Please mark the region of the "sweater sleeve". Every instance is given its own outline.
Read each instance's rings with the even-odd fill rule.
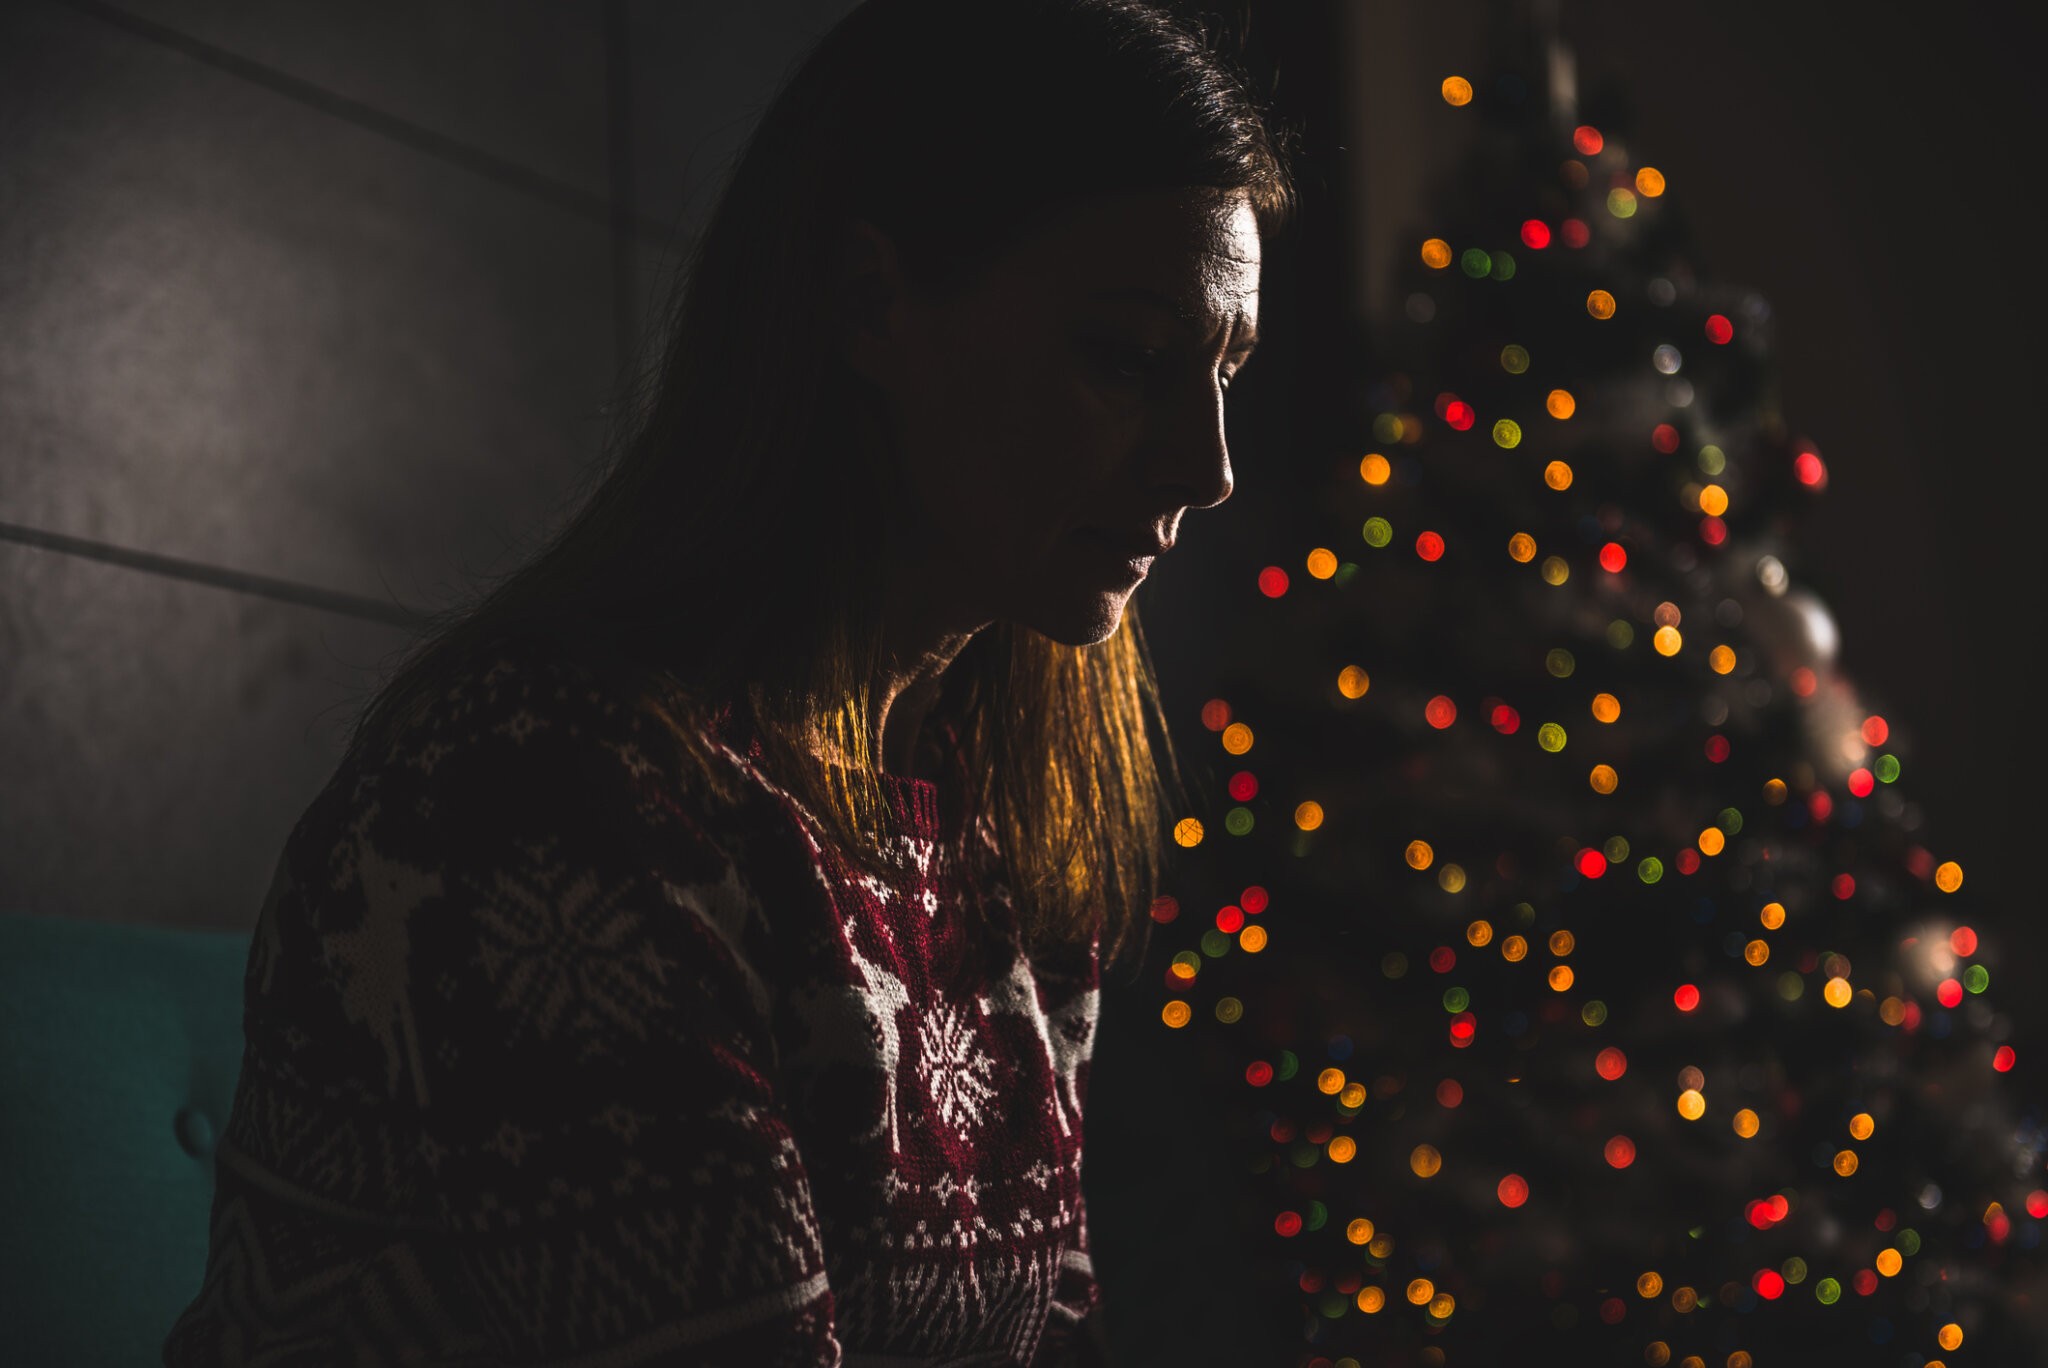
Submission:
[[[308,1362],[595,1365],[658,1363],[836,1368],[842,1357],[807,1173],[782,1102],[771,1018],[770,947],[761,908],[740,868],[745,834],[719,835],[672,800],[647,723],[625,707],[550,681],[484,680],[403,732],[381,764],[331,786],[299,822],[259,921],[247,973],[246,1061],[220,1149],[206,1281],[164,1345],[167,1365]]]

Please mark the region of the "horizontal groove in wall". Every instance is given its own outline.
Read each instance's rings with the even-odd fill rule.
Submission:
[[[426,624],[426,615],[397,604],[199,562],[142,551],[0,521],[0,540],[95,560],[145,572],[207,585],[402,628],[416,629]]]

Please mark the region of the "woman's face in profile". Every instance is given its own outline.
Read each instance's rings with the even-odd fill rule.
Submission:
[[[1073,205],[1002,257],[986,275],[954,295],[934,299],[906,286],[887,238],[864,223],[855,226],[855,296],[862,303],[848,359],[886,393],[906,491],[917,582],[935,593],[945,630],[971,630],[996,619],[1017,622],[1065,644],[1093,644],[1114,634],[1127,599],[1144,577],[1143,546],[1173,542],[1187,509],[1212,507],[1230,496],[1233,481],[1224,436],[1224,392],[1256,339],[1261,254],[1255,215],[1243,193],[1161,190],[1120,194]]]

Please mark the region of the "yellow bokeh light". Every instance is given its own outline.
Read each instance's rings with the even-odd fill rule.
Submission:
[[[1837,1008],[1846,1007],[1852,998],[1852,988],[1845,978],[1837,976],[1828,979],[1824,988],[1823,997],[1829,1006]]]
[[[1654,1271],[1646,1271],[1637,1278],[1636,1287],[1639,1295],[1647,1299],[1656,1298],[1661,1294],[1664,1284],[1660,1274]]]
[[[1342,1164],[1350,1162],[1356,1153],[1356,1142],[1351,1136],[1337,1136],[1330,1141],[1327,1150],[1330,1159],[1335,1163]]]
[[[1603,723],[1612,723],[1619,719],[1621,711],[1620,703],[1614,694],[1604,692],[1595,695],[1591,705],[1592,714],[1597,721]]]
[[[1324,818],[1323,810],[1319,804],[1313,801],[1305,801],[1297,806],[1294,813],[1294,820],[1298,828],[1304,831],[1316,830],[1322,825]]]
[[[1527,954],[1527,941],[1521,935],[1510,935],[1502,941],[1501,952],[1504,959],[1510,962],[1520,962]]]
[[[1553,586],[1563,585],[1569,577],[1569,567],[1563,558],[1554,555],[1545,558],[1540,569],[1540,573],[1545,582]]]
[[[1417,1278],[1407,1286],[1406,1295],[1409,1302],[1418,1306],[1427,1303],[1434,1294],[1434,1284],[1426,1278]]]
[[[1356,699],[1362,697],[1368,692],[1370,685],[1370,677],[1363,668],[1354,665],[1343,668],[1338,678],[1338,687],[1341,694],[1348,699]]]
[[[1563,491],[1571,485],[1573,477],[1572,468],[1563,460],[1554,460],[1546,465],[1543,474],[1546,485],[1554,491]]]
[[[1464,106],[1472,100],[1474,92],[1469,79],[1454,75],[1445,78],[1441,85],[1442,98],[1451,106]]]
[[[1534,539],[1528,533],[1516,532],[1509,540],[1508,548],[1511,558],[1519,563],[1526,563],[1534,557],[1537,547]]]
[[[1431,269],[1442,269],[1448,266],[1452,259],[1452,251],[1449,244],[1441,238],[1429,238],[1423,244],[1421,250],[1421,258],[1424,264]]]
[[[1367,1090],[1363,1084],[1353,1080],[1338,1096],[1339,1103],[1343,1106],[1354,1110],[1361,1106],[1367,1097]]]
[[[1319,1091],[1327,1095],[1334,1095],[1342,1089],[1346,1080],[1342,1070],[1334,1066],[1321,1070],[1317,1077],[1317,1086]]]
[[[1699,498],[1700,510],[1708,516],[1719,517],[1727,511],[1729,500],[1726,490],[1719,485],[1709,484],[1701,492]]]
[[[1731,1123],[1734,1131],[1740,1138],[1747,1139],[1752,1138],[1759,1132],[1760,1120],[1755,1110],[1744,1108],[1735,1113]]]
[[[1561,388],[1550,390],[1546,398],[1546,410],[1554,419],[1563,420],[1571,418],[1576,410],[1576,402],[1574,396],[1568,391]]]
[[[1782,779],[1773,778],[1765,782],[1763,793],[1767,803],[1774,806],[1782,804],[1787,796],[1788,788]]]
[[[1858,1158],[1853,1150],[1843,1149],[1834,1156],[1832,1167],[1839,1176],[1845,1177],[1852,1176],[1858,1168]]]
[[[1188,817],[1177,822],[1174,831],[1174,838],[1179,847],[1192,848],[1201,842],[1204,832],[1203,825],[1197,818]]]
[[[1596,319],[1605,320],[1614,316],[1616,309],[1615,297],[1607,290],[1595,289],[1588,294],[1586,304],[1588,313]]]
[[[1463,867],[1455,863],[1447,863],[1440,867],[1438,874],[1439,885],[1444,891],[1455,893],[1460,891],[1466,886],[1467,876]]]
[[[1247,753],[1253,745],[1253,732],[1245,723],[1231,723],[1221,734],[1221,743],[1228,754],[1241,755]]]
[[[1410,867],[1418,871],[1428,869],[1434,858],[1433,848],[1425,840],[1417,839],[1410,842],[1404,852],[1405,860]]]
[[[1440,1171],[1442,1162],[1440,1152],[1433,1146],[1426,1144],[1415,1146],[1411,1153],[1410,1160],[1411,1169],[1417,1176],[1425,1178],[1433,1177]]]
[[[1311,576],[1318,579],[1330,579],[1334,574],[1338,565],[1337,556],[1331,551],[1320,547],[1312,550],[1306,559],[1306,569]]]
[[[1362,1288],[1357,1295],[1357,1304],[1360,1310],[1368,1314],[1374,1314],[1383,1309],[1386,1300],[1384,1290],[1374,1284]]]
[[[1475,947],[1482,947],[1490,943],[1493,935],[1493,928],[1489,920],[1479,919],[1470,923],[1466,929],[1466,936],[1468,943]]]
[[[1561,929],[1552,934],[1547,943],[1550,951],[1554,956],[1561,958],[1570,955],[1576,946],[1575,936],[1568,930]]]
[[[1697,841],[1698,847],[1703,854],[1711,857],[1722,853],[1726,839],[1725,834],[1717,827],[1709,827],[1701,831]]]
[[[1384,485],[1390,477],[1391,467],[1387,458],[1378,453],[1370,453],[1363,457],[1360,464],[1360,476],[1367,484],[1375,486]]]
[[[1706,1108],[1704,1096],[1698,1089],[1687,1089],[1679,1095],[1676,1104],[1677,1110],[1683,1119],[1690,1121],[1697,1121],[1704,1115]]]
[[[1452,1314],[1455,1308],[1455,1299],[1448,1292],[1440,1292],[1430,1299],[1427,1309],[1429,1315],[1439,1320],[1446,1319]]]
[[[1736,654],[1732,648],[1724,644],[1713,648],[1709,655],[1709,666],[1718,674],[1726,675],[1733,671],[1737,662]]]
[[[1963,872],[1961,866],[1952,860],[1939,865],[1935,872],[1935,883],[1938,889],[1945,893],[1953,893],[1961,887],[1963,880]]]
[[[1589,784],[1595,792],[1605,795],[1614,793],[1618,785],[1618,774],[1612,767],[1601,763],[1592,769],[1589,776]]]
[[[1878,1010],[1879,1017],[1887,1026],[1899,1026],[1905,1017],[1904,1004],[1901,999],[1891,996],[1884,999]]]
[[[1759,913],[1759,920],[1766,929],[1779,929],[1784,924],[1786,915],[1783,905],[1775,901],[1765,904]]]
[[[1937,1342],[1944,1351],[1953,1351],[1960,1347],[1963,1341],[1963,1331],[1959,1324],[1949,1323],[1942,1326],[1937,1334]]]
[[[1369,1219],[1360,1217],[1350,1221],[1346,1228],[1346,1237],[1352,1244],[1363,1245],[1371,1240],[1375,1231],[1374,1223]]]
[[[1749,965],[1755,967],[1764,965],[1769,960],[1770,950],[1768,943],[1759,938],[1748,942],[1744,949],[1744,958]]]
[[[1635,179],[1635,187],[1638,193],[1649,198],[1657,198],[1665,192],[1666,180],[1662,172],[1653,167],[1642,167],[1637,173]]]
[[[1167,1026],[1177,1029],[1187,1025],[1192,1015],[1192,1011],[1188,1003],[1179,999],[1168,1000],[1162,1010],[1162,1019]]]
[[[1653,637],[1653,646],[1660,655],[1668,657],[1675,655],[1682,645],[1682,637],[1677,628],[1667,625],[1658,628]]]
[[[1553,967],[1547,975],[1548,986],[1554,991],[1562,993],[1568,990],[1574,982],[1574,972],[1570,965],[1561,964]]]
[[[1390,1256],[1394,1248],[1394,1242],[1390,1236],[1382,1233],[1372,1240],[1367,1247],[1370,1254],[1377,1259],[1385,1259]]]
[[[1248,953],[1258,953],[1266,947],[1269,934],[1265,927],[1256,923],[1245,926],[1240,932],[1239,941],[1241,948]]]
[[[1902,1269],[1903,1259],[1897,1248],[1886,1248],[1878,1253],[1875,1260],[1875,1267],[1880,1274],[1888,1278],[1896,1275]]]
[[[1868,1140],[1874,1132],[1874,1118],[1868,1113],[1858,1113],[1851,1118],[1848,1127],[1851,1137],[1859,1141]]]
[[[1650,1368],[1664,1368],[1670,1362],[1670,1349],[1667,1343],[1661,1340],[1654,1340],[1645,1346],[1645,1364]]]

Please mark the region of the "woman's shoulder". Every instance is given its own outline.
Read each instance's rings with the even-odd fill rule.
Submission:
[[[429,674],[413,698],[361,757],[364,773],[430,779],[445,789],[465,783],[510,785],[529,790],[571,773],[603,791],[663,793],[672,801],[709,798],[729,803],[742,770],[711,724],[711,710],[662,683],[659,673],[614,654],[546,638],[518,637],[454,652]]]

